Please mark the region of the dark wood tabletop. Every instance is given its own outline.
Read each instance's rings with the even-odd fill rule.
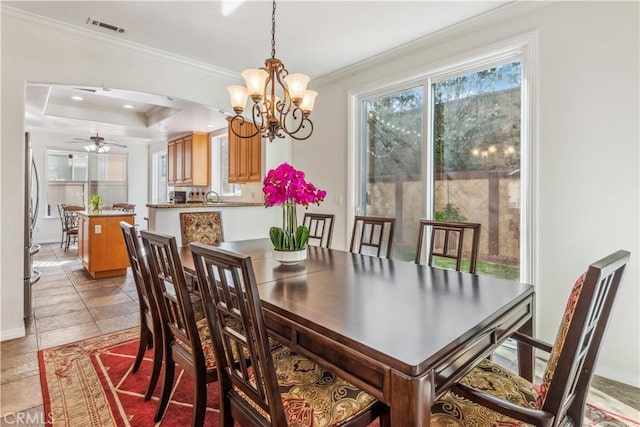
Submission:
[[[223,242],[221,247],[251,256],[268,325],[275,337],[335,371],[390,405],[393,426],[428,425],[431,404],[436,397],[469,370],[515,330],[530,332],[532,328],[533,287],[516,282],[329,249],[308,247],[308,259],[295,266],[282,266],[271,257],[271,245],[267,238],[237,242]],[[193,272],[193,261],[188,247],[181,247],[181,257],[185,270]]]

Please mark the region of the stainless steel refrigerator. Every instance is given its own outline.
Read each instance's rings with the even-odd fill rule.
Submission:
[[[33,255],[40,250],[40,246],[33,243],[33,233],[37,220],[39,204],[39,180],[38,171],[33,156],[30,141],[30,136],[28,132],[25,133],[25,177],[24,236],[24,273],[23,277],[24,297],[24,320],[28,323],[32,315],[32,285],[38,281],[41,273],[33,268]]]

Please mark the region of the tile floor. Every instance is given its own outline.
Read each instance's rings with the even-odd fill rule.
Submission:
[[[37,360],[37,350],[135,326],[138,324],[137,299],[134,280],[130,274],[123,277],[95,280],[88,275],[76,257],[78,252],[72,247],[67,254],[55,244],[42,245],[41,252],[35,255],[36,268],[42,272],[42,278],[33,287],[33,319],[29,326],[25,337],[0,343],[0,426],[16,425],[18,420],[31,421],[20,425],[44,425],[43,404]],[[589,402],[605,406],[634,419],[640,419],[640,390],[602,378],[595,378],[589,397]],[[501,347],[497,361],[513,368],[514,351]]]
[[[34,422],[21,425],[42,425],[43,417],[42,397],[37,358],[37,350],[139,325],[137,295],[133,278],[130,274],[123,277],[95,280],[85,271],[78,259],[75,246],[66,253],[56,244],[42,245],[40,252],[34,256],[35,268],[42,272],[41,278],[33,287],[33,319],[30,323],[25,337],[0,343],[0,426],[16,425],[18,420],[14,414],[23,411],[29,411],[22,420]]]

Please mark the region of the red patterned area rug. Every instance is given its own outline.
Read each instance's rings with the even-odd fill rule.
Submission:
[[[150,401],[143,400],[152,365],[151,351],[148,351],[139,371],[134,374],[131,369],[137,349],[138,328],[133,328],[43,350],[38,351],[45,414],[51,414],[47,419],[54,426],[91,426],[95,427],[120,426],[144,427],[156,425],[153,420],[158,401],[162,377]],[[160,426],[183,426],[191,424],[193,388],[191,378],[177,367],[174,390],[168,407]],[[587,405],[585,427],[634,427],[640,424],[631,420],[626,420],[603,409]],[[206,426],[219,426],[219,396],[217,384],[213,383],[208,386],[208,405],[205,421]]]

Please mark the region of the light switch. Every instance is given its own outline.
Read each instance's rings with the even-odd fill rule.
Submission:
[[[101,234],[101,225],[95,225],[94,229],[94,233],[97,234]]]

